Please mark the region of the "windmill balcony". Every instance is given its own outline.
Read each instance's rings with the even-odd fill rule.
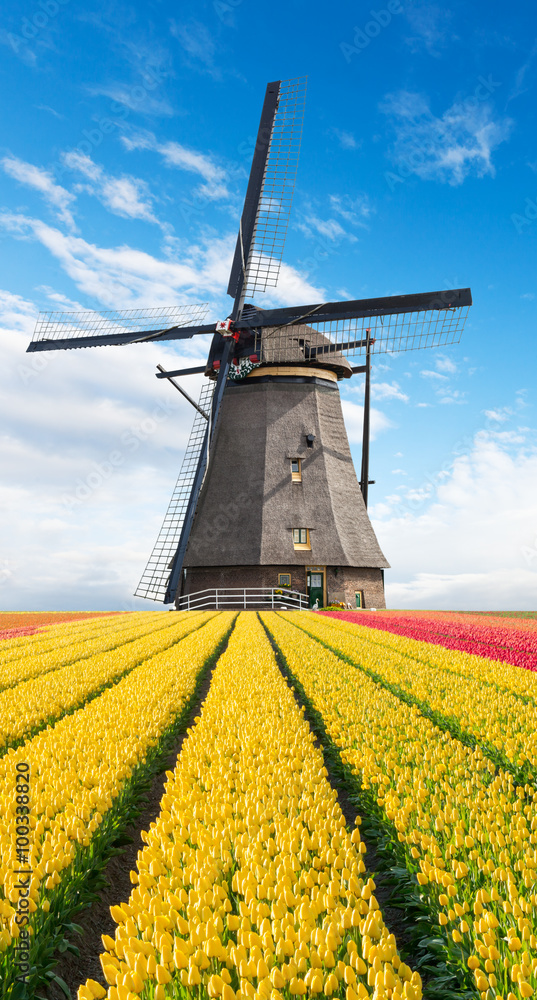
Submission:
[[[309,599],[307,594],[288,589],[283,592],[282,587],[262,588],[225,588],[207,589],[187,594],[176,599],[176,610],[220,609],[233,608],[269,609],[305,610],[309,609]]]

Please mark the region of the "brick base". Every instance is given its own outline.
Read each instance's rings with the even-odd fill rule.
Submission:
[[[327,593],[328,602],[342,602],[356,609],[356,592],[362,592],[363,607],[368,608],[385,609],[385,603],[384,584],[382,570],[375,568],[327,567]]]
[[[291,589],[306,593],[306,568],[302,566],[259,566],[239,566],[187,568],[182,595],[204,590],[211,590],[223,588],[265,588],[278,587],[278,574],[287,572],[291,577]],[[356,592],[363,592],[363,607],[385,609],[384,584],[381,570],[376,568],[334,567],[327,566],[326,570],[327,602],[337,601],[356,607]]]

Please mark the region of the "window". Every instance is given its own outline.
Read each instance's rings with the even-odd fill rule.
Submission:
[[[279,573],[278,576],[278,584],[281,588],[283,586],[288,587],[292,586],[291,585],[291,575],[287,573]]]
[[[295,549],[311,549],[309,533],[309,529],[305,528],[295,528],[293,531],[293,541]]]
[[[291,466],[292,482],[302,482],[301,465],[301,459],[295,458],[297,459],[291,459]]]

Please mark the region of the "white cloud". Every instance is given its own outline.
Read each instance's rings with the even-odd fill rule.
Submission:
[[[47,248],[79,290],[110,309],[140,307],[165,306],[209,296],[216,297],[222,295],[227,283],[231,258],[234,247],[234,239],[208,240],[202,244],[185,248],[181,261],[157,259],[146,252],[125,245],[116,247],[101,247],[74,236],[67,236],[39,220],[6,214],[0,217],[0,225],[14,234],[25,237],[31,236]]]
[[[447,372],[453,374],[457,372],[457,366],[450,358],[440,355],[435,357],[435,362],[437,370],[441,372]]]
[[[441,381],[448,381],[448,377],[438,372],[430,370],[420,370],[420,375],[424,378]]]
[[[338,195],[332,194],[329,198],[331,209],[346,221],[353,225],[367,228],[364,221],[374,212],[367,194],[363,194],[353,197],[349,195]]]
[[[47,203],[54,209],[59,219],[70,228],[75,228],[74,219],[69,207],[75,200],[75,196],[56,183],[52,174],[48,171],[14,157],[4,157],[1,163],[5,172],[20,183],[30,187],[39,192]]]
[[[63,162],[69,169],[78,171],[91,180],[99,180],[103,173],[102,168],[91,160],[89,156],[76,150],[72,150],[62,155]]]
[[[343,398],[341,402],[345,424],[350,443],[361,443],[363,434],[363,407],[348,400]],[[371,440],[375,440],[378,435],[395,425],[383,412],[371,406],[370,413],[370,434]]]
[[[339,142],[340,146],[344,149],[358,149],[362,143],[357,141],[353,134],[347,131],[333,127],[330,131]]]
[[[297,223],[297,228],[310,238],[316,233],[324,237],[333,242],[339,241],[343,239],[347,239],[354,243],[358,240],[354,234],[349,233],[342,227],[340,223],[333,219],[322,219],[314,214],[310,213],[303,217],[303,220]]]
[[[128,136],[122,136],[122,142],[128,151],[144,149],[158,152],[162,157],[166,165],[197,174],[203,178],[205,182],[199,189],[200,194],[210,200],[216,200],[228,197],[229,193],[226,183],[227,176],[226,171],[207,154],[184,146],[174,141],[160,143],[151,132],[139,132]]]
[[[403,392],[397,382],[388,383],[372,381],[371,386],[371,397],[379,401],[384,400],[396,399],[405,402],[409,402],[409,396]],[[354,393],[364,396],[364,382],[360,381],[358,385],[344,385],[345,392]]]
[[[406,402],[409,400],[409,396],[403,392],[397,382],[387,383],[382,383],[372,382],[371,389],[372,397],[378,400],[385,399],[397,399]]]
[[[315,238],[320,236],[335,244],[347,240],[353,243],[357,241],[357,237],[332,216],[338,216],[352,227],[367,228],[366,220],[373,210],[366,195],[362,195],[352,198],[347,195],[330,194],[329,198],[330,212],[334,214],[329,218],[324,218],[314,209],[310,206],[303,211],[296,225],[308,238]]]
[[[458,390],[453,390],[442,386],[437,392],[440,404],[450,404],[465,405],[467,401],[466,398],[466,393]]]
[[[491,609],[534,609],[537,605],[537,522],[535,516],[535,497],[537,493],[537,450],[531,437],[515,434],[508,437],[480,430],[466,451],[420,486],[373,508],[372,514],[379,541],[393,567],[387,575],[387,599],[391,607]]]
[[[452,16],[451,11],[445,7],[439,6],[426,0],[423,2],[415,1],[405,7],[404,12],[414,34],[404,39],[413,52],[417,52],[424,47],[432,55],[438,55],[438,49],[446,44],[449,37],[448,26]]]
[[[140,219],[150,222],[159,224],[152,210],[151,197],[146,181],[126,175],[119,177],[114,177],[106,173],[101,166],[93,162],[89,156],[72,150],[63,156],[64,164],[72,170],[78,171],[88,178],[92,183],[83,187],[87,192],[96,196],[106,208],[115,214],[125,218]]]
[[[491,611],[498,610],[534,610],[537,605],[537,574],[527,569],[505,570],[499,569],[494,572],[472,572],[448,574],[430,573],[417,573],[412,581],[398,583],[389,581],[389,570],[386,577],[386,598],[388,607],[402,609],[457,610]]]
[[[102,96],[107,98],[112,102],[116,102],[123,105],[136,113],[162,117],[171,117],[174,113],[173,107],[165,97],[155,95],[150,92],[154,86],[154,80],[147,83],[147,88],[137,83],[131,85],[127,83],[115,82],[110,84],[94,85],[86,88],[91,96]]]
[[[115,247],[100,247],[81,238],[64,234],[39,220],[8,213],[0,216],[0,227],[21,238],[32,237],[46,248],[80,291],[111,309],[168,306],[209,299],[215,312],[227,311],[228,303],[225,295],[236,237],[232,234],[215,241],[211,236],[192,245],[183,244],[179,259],[159,259],[146,252],[126,245]],[[309,304],[325,300],[325,290],[312,285],[302,273],[289,265],[282,263],[277,287],[267,292],[264,301],[265,305],[293,305],[299,302]]]
[[[492,158],[493,151],[509,137],[513,123],[507,117],[494,119],[490,102],[479,102],[476,98],[454,103],[441,117],[435,116],[430,109],[428,101],[423,95],[405,91],[394,94],[388,94],[380,108],[389,118],[395,131],[395,143],[392,151],[395,162],[405,169],[405,177],[410,173],[425,179],[432,179],[458,186],[471,174],[480,177],[495,174]]]
[[[193,66],[197,69],[208,72],[213,78],[218,79],[222,76],[220,68],[215,62],[215,57],[217,50],[214,34],[210,32],[204,24],[192,19],[188,24],[179,24],[173,21],[171,23],[171,33],[180,43],[187,58],[188,64]],[[219,17],[223,19],[220,13]]]
[[[280,268],[278,283],[276,288],[267,289],[262,301],[263,306],[276,305],[295,305],[302,303],[308,305],[326,301],[326,293],[324,288],[312,285],[303,274],[293,267],[282,261]]]
[[[502,423],[506,421],[511,418],[512,411],[509,407],[505,407],[501,409],[491,410],[485,410],[484,413],[486,417],[490,420],[498,423]]]

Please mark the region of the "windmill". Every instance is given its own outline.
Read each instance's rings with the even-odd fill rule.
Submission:
[[[310,603],[336,599],[368,606],[384,607],[383,572],[388,566],[368,518],[370,377],[372,355],[458,343],[472,299],[468,288],[358,300],[262,309],[246,300],[278,282],[298,163],[305,98],[305,78],[273,82],[267,86],[228,286],[234,304],[227,320],[204,324],[208,306],[198,304],[167,309],[41,314],[28,352],[187,339],[213,334],[206,365],[169,372],[158,366],[157,378],[167,378],[197,410],[181,470],[160,533],[135,595],[180,606],[186,595],[202,593],[205,604],[222,588],[242,588],[258,595],[279,585],[309,595]],[[337,381],[359,373],[366,375],[361,476],[357,481],[344,426]],[[206,375],[197,403],[176,380],[183,375]]]

